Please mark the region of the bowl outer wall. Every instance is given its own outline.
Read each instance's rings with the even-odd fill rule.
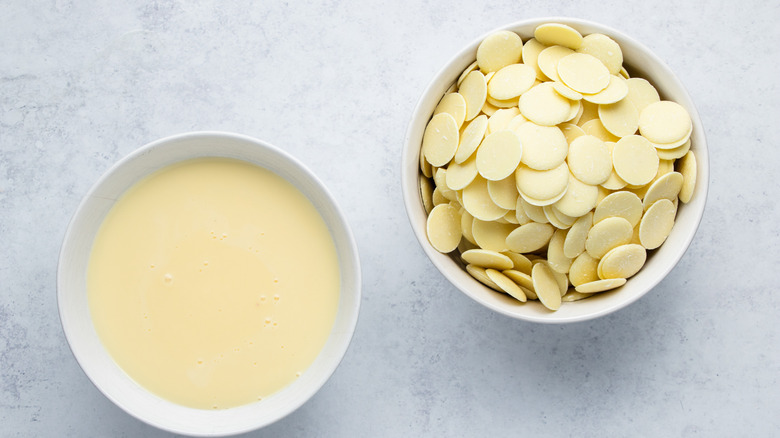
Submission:
[[[267,143],[250,137],[224,132],[194,132],[165,138],[143,146],[119,161],[98,180],[81,202],[65,234],[59,260],[57,280],[57,294],[60,319],[71,350],[87,376],[104,395],[129,414],[146,423],[170,432],[198,436],[225,436],[254,430],[277,421],[297,409],[317,392],[336,369],[347,350],[356,326],[360,303],[361,275],[357,247],[345,217],[321,181],[294,157]],[[183,407],[151,394],[129,377],[113,360],[102,345],[92,323],[86,295],[86,268],[95,235],[107,212],[122,193],[145,176],[163,167],[183,160],[200,157],[222,157],[240,159],[263,167],[280,175],[304,193],[319,211],[331,232],[339,259],[341,287],[338,311],[331,333],[323,349],[309,369],[291,385],[260,402],[228,409],[211,411]]]
[[[687,250],[697,230],[705,208],[709,182],[709,164],[706,140],[700,117],[692,100],[682,84],[667,65],[644,45],[618,30],[590,21],[565,17],[542,17],[517,22],[494,29],[477,38],[450,59],[435,76],[423,93],[414,111],[407,131],[402,158],[402,187],[405,205],[410,223],[419,243],[436,268],[459,290],[479,303],[497,312],[518,319],[541,323],[563,323],[583,321],[606,315],[633,303],[654,287],[671,271]],[[485,37],[498,30],[509,30],[520,34],[524,42],[531,38],[536,25],[553,22],[567,24],[584,34],[603,33],[614,39],[622,48],[625,64],[633,76],[648,79],[658,90],[662,99],[676,101],[687,109],[693,121],[692,148],[696,155],[698,170],[694,195],[690,203],[680,205],[675,226],[666,242],[651,254],[642,270],[621,288],[580,301],[564,303],[558,311],[550,312],[537,302],[521,303],[503,294],[497,293],[473,279],[451,255],[438,253],[428,242],[425,230],[426,216],[419,194],[419,157],[422,135],[435,107],[443,94],[456,80],[464,69],[474,61],[478,45]]]

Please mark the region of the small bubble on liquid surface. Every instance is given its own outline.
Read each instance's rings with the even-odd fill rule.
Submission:
[[[163,279],[166,284],[170,284],[173,282],[173,278],[172,274],[168,273],[166,273],[163,277]]]

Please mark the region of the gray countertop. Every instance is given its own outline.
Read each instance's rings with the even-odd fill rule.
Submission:
[[[0,436],[167,436],[119,410],[90,383],[69,351],[58,319],[55,284],[58,253],[67,224],[86,191],[114,162],[143,144],[168,135],[195,130],[226,130],[261,138],[295,155],[324,181],[343,208],[357,240],[363,268],[363,298],[360,318],[351,348],[330,381],[298,411],[251,436],[767,436],[780,434],[780,354],[777,172],[780,150],[772,136],[780,119],[780,93],[777,77],[780,7],[774,2],[751,0],[736,2],[511,1],[291,2],[156,1],[94,2],[9,0],[0,9]],[[406,219],[399,185],[401,147],[414,104],[437,70],[461,47],[491,29],[524,18],[560,15],[591,19],[622,30],[651,48],[677,73],[698,106],[709,143],[711,174],[709,201],[698,234],[678,267],[648,295],[625,309],[601,319],[561,326],[526,323],[492,313],[453,288],[425,257]]]

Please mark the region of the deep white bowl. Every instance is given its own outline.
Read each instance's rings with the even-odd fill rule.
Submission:
[[[413,113],[406,136],[402,157],[402,187],[407,214],[414,232],[421,246],[436,268],[458,289],[479,303],[495,311],[514,318],[541,323],[562,323],[582,321],[606,315],[633,303],[657,285],[674,267],[682,257],[694,237],[704,211],[708,188],[709,168],[706,140],[700,117],[690,97],[679,80],[665,63],[646,47],[621,31],[591,21],[562,17],[543,17],[520,21],[495,29],[475,39],[452,57],[435,76],[423,93]],[[660,93],[662,99],[675,101],[686,108],[693,120],[692,146],[698,165],[696,187],[690,204],[680,204],[675,225],[666,242],[658,249],[651,252],[644,267],[622,287],[581,301],[563,303],[559,311],[551,312],[535,301],[521,303],[506,295],[496,292],[473,279],[465,270],[458,257],[439,253],[430,244],[426,235],[426,213],[422,205],[419,188],[419,155],[423,133],[435,107],[445,92],[457,79],[464,69],[476,59],[477,47],[486,36],[498,30],[508,30],[518,33],[524,42],[533,37],[533,31],[538,25],[551,22],[569,25],[584,35],[597,32],[608,35],[620,45],[624,58],[624,64],[632,77],[641,77],[650,81]]]
[[[297,409],[317,392],[334,372],[346,352],[357,322],[361,291],[361,274],[356,244],[343,214],[321,181],[307,168],[288,154],[265,142],[245,136],[219,132],[194,132],[161,139],[138,149],[117,163],[99,179],[80,204],[66,232],[59,259],[57,288],[59,310],[63,329],[73,354],[88,377],[104,395],[129,414],[153,426],[175,433],[202,436],[221,436],[249,431],[271,424]],[[224,157],[238,159],[261,166],[283,177],[308,197],[322,216],[330,231],[339,257],[341,285],[338,313],[326,344],[308,371],[287,387],[260,402],[223,410],[200,410],[177,405],[150,393],[134,381],[115,363],[101,343],[93,325],[87,300],[86,281],[87,266],[93,240],[104,218],[115,202],[127,189],[152,172],[177,162],[198,157]]]

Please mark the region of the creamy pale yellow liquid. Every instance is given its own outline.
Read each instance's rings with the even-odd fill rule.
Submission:
[[[140,385],[162,397],[182,405],[204,409],[227,408],[258,401],[288,385],[307,370],[326,342],[336,316],[340,285],[339,267],[334,244],[324,221],[309,200],[291,184],[270,171],[236,160],[212,158],[188,161],[160,170],[132,187],[109,212],[94,241],[88,271],[88,297],[95,328],[102,342],[118,365]]]

